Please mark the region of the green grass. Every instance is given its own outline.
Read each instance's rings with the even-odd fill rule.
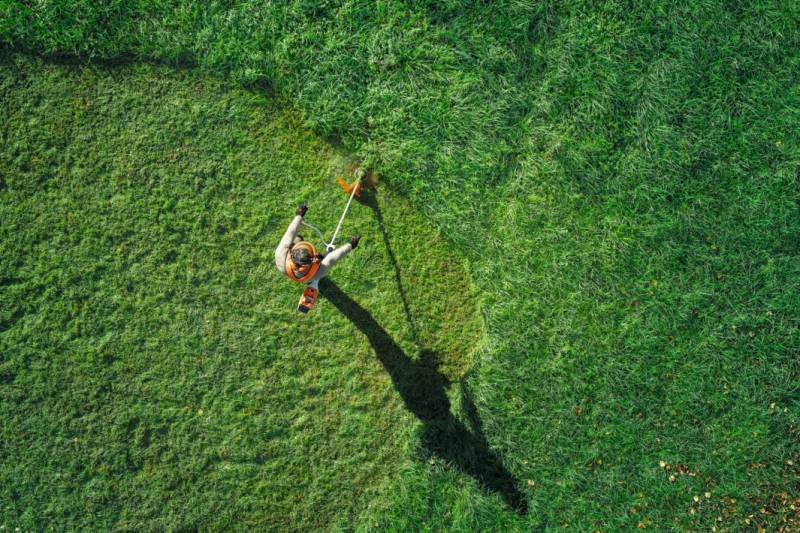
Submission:
[[[90,2],[47,2],[28,8],[18,1],[0,5],[0,39],[14,47],[45,54],[114,62],[138,59],[197,68],[253,87],[268,85],[300,111],[304,122],[376,168],[419,209],[431,217],[452,248],[446,253],[465,256],[481,302],[485,332],[472,359],[468,385],[488,443],[526,496],[528,513],[514,513],[494,491],[482,489],[459,460],[407,461],[398,467],[393,484],[344,523],[373,529],[524,529],[570,525],[578,530],[647,527],[658,529],[778,527],[790,512],[786,499],[798,498],[800,303],[800,132],[800,8],[792,2],[592,3],[447,2],[215,3],[120,1],[99,9]],[[403,383],[392,383],[412,413],[421,414]],[[359,296],[369,288],[353,282],[346,292]],[[361,304],[373,314],[383,298]],[[403,442],[425,442],[425,430]],[[439,320],[452,317],[442,310],[430,314]]]
[[[1,66],[3,149],[0,153],[2,244],[2,334],[2,520],[5,527],[133,530],[241,526],[303,529],[349,523],[413,458],[415,419],[405,408],[364,334],[324,298],[308,317],[294,311],[301,289],[275,270],[273,250],[301,198],[310,200],[309,219],[332,229],[346,200],[333,178],[349,164],[338,151],[313,136],[275,99],[238,90],[193,74],[143,66],[108,70],[45,65],[14,56]],[[331,279],[367,309],[411,363],[427,353],[453,382],[464,373],[470,352],[481,335],[474,293],[462,267],[435,230],[397,195],[383,187],[367,206],[355,206],[343,230],[363,233],[362,245],[332,272]],[[460,310],[447,316],[445,305]]]

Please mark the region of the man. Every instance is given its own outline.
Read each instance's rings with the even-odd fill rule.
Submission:
[[[318,283],[330,270],[334,265],[357,246],[360,240],[360,234],[354,235],[349,242],[325,255],[318,254],[314,246],[297,234],[301,222],[309,207],[304,202],[296,209],[296,215],[285,232],[275,252],[275,261],[277,269],[294,281],[301,283],[308,282],[309,285],[301,299],[298,310],[302,312],[308,312],[315,302],[318,292]]]

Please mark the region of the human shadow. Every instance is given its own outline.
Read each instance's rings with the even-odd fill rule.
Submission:
[[[406,406],[423,424],[422,443],[425,448],[474,478],[484,487],[501,495],[510,507],[522,514],[527,513],[527,501],[517,487],[516,481],[487,443],[477,411],[466,384],[462,383],[462,400],[470,427],[455,417],[451,411],[451,406],[446,392],[451,383],[438,369],[437,353],[429,350],[422,352],[419,360],[414,360],[407,355],[367,310],[347,295],[333,282],[324,277],[320,283],[320,292],[367,337],[379,360],[391,377],[394,386],[401,396]]]

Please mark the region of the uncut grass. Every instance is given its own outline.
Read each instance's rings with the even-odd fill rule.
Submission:
[[[798,436],[798,224],[798,73],[799,5],[788,2],[667,4],[604,2],[381,3],[351,1],[333,4],[240,2],[237,6],[126,2],[123,16],[90,22],[103,14],[84,2],[74,14],[53,1],[32,13],[11,2],[2,35],[7,42],[39,52],[108,59],[128,57],[194,65],[245,83],[266,80],[291,100],[318,132],[333,135],[376,167],[418,207],[430,213],[450,241],[467,257],[482,299],[488,333],[472,374],[471,385],[489,440],[502,455],[530,498],[532,512],[521,518],[441,465],[409,465],[405,486],[362,515],[365,524],[380,527],[476,528],[572,525],[581,529],[635,527],[707,529],[720,521],[725,528],[777,527],[790,511],[782,494],[797,495]],[[688,466],[696,475],[678,475],[673,483],[659,462]],[[517,268],[498,268],[497,258],[513,257]]]
[[[0,66],[3,148],[0,152],[2,247],[2,331],[2,508],[0,521],[5,527],[127,530],[247,527],[301,530],[350,524],[356,514],[392,482],[401,464],[415,459],[414,417],[406,410],[363,333],[323,298],[308,317],[294,312],[301,286],[289,282],[274,268],[273,249],[302,198],[311,204],[308,219],[332,229],[346,199],[333,178],[352,163],[302,127],[296,116],[271,97],[244,92],[194,74],[144,66],[109,69],[52,65],[13,55]],[[465,373],[469,353],[481,334],[474,297],[462,266],[429,223],[393,192],[381,187],[374,201],[384,220],[380,226],[373,210],[356,204],[342,231],[363,233],[362,244],[330,277],[365,307],[412,361],[423,349],[437,354],[440,371],[454,381]],[[443,316],[442,305],[460,308],[459,315]],[[435,268],[438,276],[419,276]]]

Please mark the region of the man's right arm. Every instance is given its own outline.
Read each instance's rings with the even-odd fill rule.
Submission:
[[[288,227],[277,247],[275,251],[275,260],[276,266],[281,272],[285,274],[285,260],[299,229],[303,217],[307,211],[308,207],[304,202],[296,209],[296,215]]]

